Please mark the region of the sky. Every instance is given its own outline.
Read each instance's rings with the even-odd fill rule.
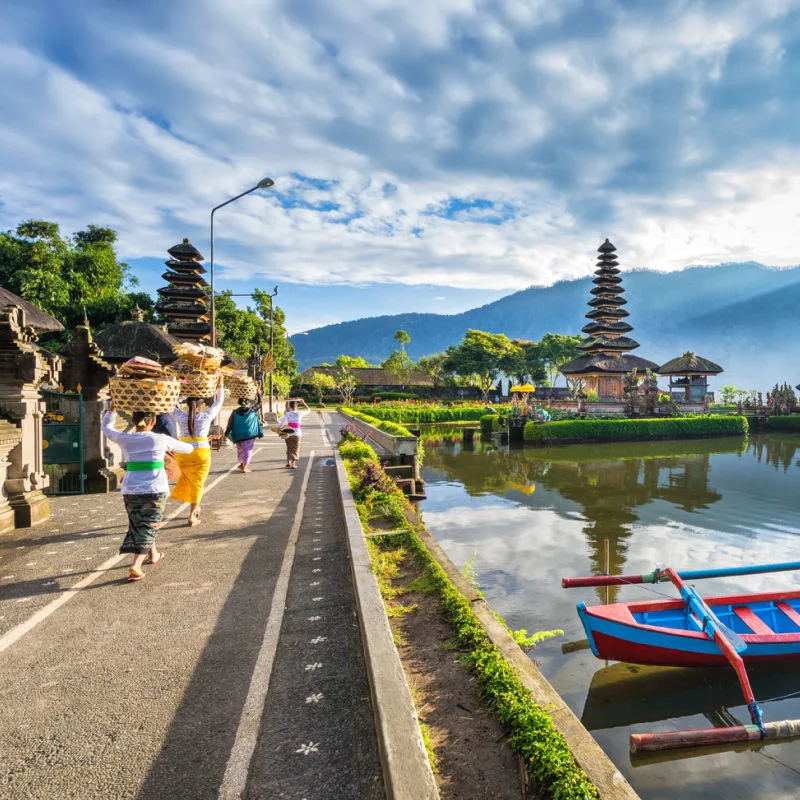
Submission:
[[[210,209],[270,176],[276,183],[215,213],[215,286],[241,293],[278,284],[290,331],[347,319],[410,311],[458,312],[519,289],[590,274],[597,247],[607,235],[618,247],[622,267],[674,270],[690,265],[753,260],[771,266],[796,265],[800,190],[800,0],[663,0],[657,3],[616,0],[360,0],[136,0],[12,0],[4,5],[0,43],[0,229],[12,229],[25,218],[56,220],[66,234],[92,223],[117,229],[120,253],[149,292],[160,286],[166,249],[187,236],[208,257]]]

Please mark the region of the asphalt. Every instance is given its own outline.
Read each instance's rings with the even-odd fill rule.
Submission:
[[[126,526],[122,498],[117,494],[54,498],[52,518],[37,528],[18,530],[0,538],[0,798],[165,798],[352,798],[362,800],[385,797],[383,786],[331,446],[318,414],[305,427],[299,470],[286,470],[282,441],[271,435],[259,441],[248,475],[238,473],[233,449],[215,453],[203,505],[203,525],[191,529],[185,523],[185,511],[167,524],[158,539],[167,557],[159,565],[146,567],[147,579],[134,585],[126,582],[129,556],[114,560]],[[170,500],[168,515],[180,507]]]

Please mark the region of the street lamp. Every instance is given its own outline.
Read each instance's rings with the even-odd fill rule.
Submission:
[[[271,187],[275,184],[271,178],[266,177],[261,180],[253,187],[211,209],[210,224],[210,280],[211,302],[211,345],[216,347],[216,328],[214,276],[214,213],[219,209],[231,203],[240,198],[257,190]]]
[[[274,303],[274,299],[278,292],[278,286],[276,285],[272,294],[269,295],[270,299],[270,356],[273,362],[273,366],[269,374],[269,409],[270,415],[273,411],[273,384],[274,364],[275,360],[274,353],[274,317],[273,313]]]

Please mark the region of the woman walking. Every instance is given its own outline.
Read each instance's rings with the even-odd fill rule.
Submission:
[[[279,423],[281,429],[292,429],[293,432],[285,436],[287,459],[287,468],[297,469],[297,464],[302,433],[301,426],[302,418],[311,412],[304,399],[288,399],[285,413]],[[303,405],[303,409],[299,409],[299,403]]]
[[[253,453],[255,439],[263,436],[262,426],[254,405],[248,405],[247,399],[242,398],[238,399],[238,407],[230,414],[225,433],[237,447],[237,453],[239,461],[238,466],[242,473],[249,473],[248,466]]]
[[[206,479],[210,470],[211,453],[208,438],[211,423],[221,410],[224,400],[223,378],[220,374],[216,396],[207,411],[198,410],[202,399],[193,397],[186,399],[188,411],[177,408],[173,413],[179,427],[182,441],[192,445],[192,451],[188,454],[178,454],[177,459],[180,475],[171,495],[173,499],[190,504],[189,525],[194,526],[200,523],[200,504]]]
[[[132,421],[135,431],[131,433],[118,432],[114,427],[117,417],[113,401],[102,420],[102,430],[108,439],[120,445],[127,465],[121,488],[129,521],[128,531],[120,548],[120,553],[134,553],[134,559],[129,571],[129,581],[138,581],[146,577],[141,568],[143,563],[156,564],[162,559],[164,553],[157,550],[155,540],[165,510],[169,489],[164,463],[166,451],[188,454],[192,452],[192,447],[167,435],[151,432],[157,419],[151,412],[133,412]]]

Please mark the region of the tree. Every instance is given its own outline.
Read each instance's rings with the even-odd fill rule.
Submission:
[[[405,356],[405,345],[411,342],[411,338],[406,331],[401,329],[396,332],[394,336],[395,341],[399,343],[402,355]]]
[[[542,337],[539,346],[539,354],[543,363],[546,367],[551,385],[555,385],[555,381],[559,373],[560,367],[581,355],[578,345],[583,341],[580,337],[548,333]]]
[[[722,402],[725,404],[731,404],[735,403],[737,392],[736,386],[730,385],[726,385],[721,387],[720,391]]]
[[[355,357],[343,354],[336,359],[335,365],[338,367],[343,367],[348,369],[363,368],[370,368],[371,366],[363,357]]]
[[[339,394],[343,405],[346,406],[350,405],[356,389],[360,382],[345,366],[338,369],[335,378],[335,387]]]
[[[219,345],[227,352],[236,358],[245,360],[252,357],[258,347],[259,352],[267,353],[269,348],[269,328],[260,315],[249,309],[243,309],[237,306],[231,295],[232,291],[228,290],[217,295],[215,303],[216,325],[220,335]]]
[[[326,373],[313,372],[307,382],[316,396],[319,404],[321,405],[325,394],[336,389],[336,381],[334,377]]]
[[[517,384],[521,385],[528,382],[535,384],[540,384],[547,379],[547,373],[541,350],[541,344],[532,341],[516,339],[512,342],[516,349],[503,361],[502,369],[505,374],[511,376]]]
[[[403,352],[395,349],[390,356],[381,363],[381,368],[390,373],[401,386],[405,385],[411,371],[414,367],[413,361]]]
[[[127,287],[137,285],[136,280],[130,276],[128,265],[118,260],[115,248],[117,236],[113,229],[92,225],[68,238],[61,237],[58,224],[42,220],[29,220],[19,224],[15,232],[0,233],[0,284],[58,319],[69,329],[83,321],[84,307],[93,327],[103,327],[126,318],[134,303],[128,301]],[[144,305],[152,308],[152,301]]]
[[[443,384],[447,373],[445,366],[446,355],[443,353],[422,357],[418,360],[416,366],[428,376],[430,377],[433,383],[434,390]]]
[[[473,376],[474,383],[481,391],[484,403],[488,398],[488,392],[494,384],[503,367],[513,355],[518,348],[503,334],[493,334],[477,330],[469,329],[459,345],[448,347],[444,364],[446,370],[454,372],[463,377]]]

